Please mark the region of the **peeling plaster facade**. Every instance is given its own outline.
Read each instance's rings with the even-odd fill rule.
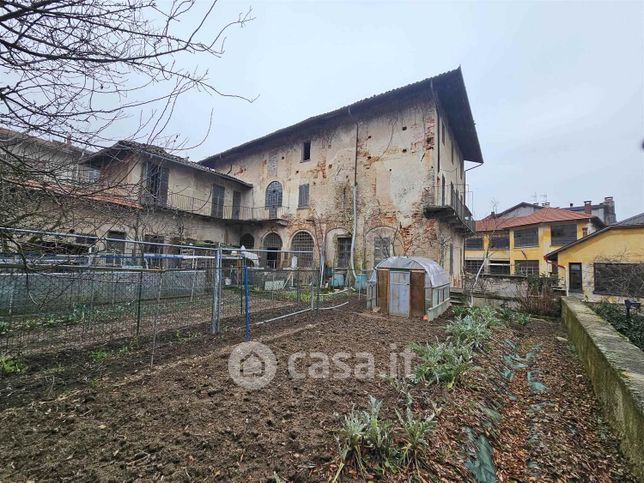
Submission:
[[[226,160],[205,160],[203,164],[252,184],[252,206],[264,206],[268,185],[276,181],[282,185],[284,213],[279,220],[257,226],[245,226],[242,231],[254,237],[256,249],[270,232],[279,235],[285,248],[290,248],[295,234],[304,230],[312,236],[318,256],[323,256],[327,266],[339,269],[349,268],[338,255],[338,238],[350,237],[353,230],[353,185],[356,180],[357,213],[354,264],[356,270],[373,268],[376,256],[382,253],[382,244],[388,243],[389,254],[429,257],[440,262],[451,275],[453,286],[462,286],[464,233],[461,228],[424,215],[425,206],[449,204],[452,193],[462,202],[466,191],[466,180],[463,156],[450,127],[449,119],[438,110],[435,101],[426,95],[371,110],[336,124],[326,124],[313,131],[306,130]],[[309,203],[305,208],[298,205],[299,186],[309,184]],[[310,143],[310,159],[304,160],[305,143]]]

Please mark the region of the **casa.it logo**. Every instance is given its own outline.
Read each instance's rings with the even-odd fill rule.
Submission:
[[[235,346],[228,360],[228,367],[229,373],[234,382],[241,387],[250,390],[257,390],[262,388],[271,382],[275,375],[277,366],[277,360],[270,348],[258,342],[245,342]]]

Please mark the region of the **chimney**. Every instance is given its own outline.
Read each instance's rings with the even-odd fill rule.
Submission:
[[[568,205],[572,208],[574,206],[573,203],[571,203]]]
[[[547,202],[542,202],[542,207],[550,207],[550,202],[549,202],[545,201]]]
[[[495,212],[493,211],[491,211],[490,217],[493,218],[497,217],[496,216]]]
[[[584,213],[588,215],[592,215],[592,201],[588,200],[586,201],[584,201]]]

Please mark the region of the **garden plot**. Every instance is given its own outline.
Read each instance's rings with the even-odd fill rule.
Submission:
[[[527,480],[629,481],[631,476],[593,396],[588,379],[567,344],[557,322],[506,317],[508,322],[497,323],[503,314],[486,314],[496,321],[479,325],[464,315],[458,324],[448,324],[446,317],[432,323],[366,313],[350,303],[344,311],[330,310],[315,318],[311,313],[258,329],[254,335],[274,352],[278,364],[274,379],[264,388],[252,392],[234,384],[228,372],[228,357],[235,344],[225,337],[173,346],[173,361],[133,375],[124,370],[108,372],[84,386],[0,411],[1,480],[52,479],[113,480],[143,479],[249,481],[348,481],[374,478],[458,481]],[[417,355],[409,378],[391,377],[391,354],[409,347]],[[352,377],[340,378],[332,354],[345,353]],[[287,363],[294,353],[301,353],[295,378]],[[361,364],[366,360],[361,353],[372,354],[374,378]],[[328,354],[326,378],[324,365],[315,353]]]
[[[108,304],[92,306],[79,304],[70,310],[17,317],[10,321],[0,322],[0,350],[6,353],[19,352],[23,355],[30,355],[42,352],[54,352],[109,343],[122,339],[136,337],[146,337],[157,333],[192,327],[203,329],[210,324],[212,313],[212,297],[208,295],[191,298],[185,297],[137,302]],[[270,293],[253,293],[249,300],[249,313],[254,314],[282,309],[286,310],[297,305],[295,294],[288,299],[284,293],[278,294]],[[240,290],[223,290],[221,304],[222,327],[228,327],[240,321],[232,321],[243,313]]]

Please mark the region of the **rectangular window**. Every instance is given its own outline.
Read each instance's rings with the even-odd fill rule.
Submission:
[[[338,237],[337,240],[337,252],[336,257],[337,261],[336,266],[339,268],[348,268],[350,263],[351,245],[351,237]]]
[[[91,246],[95,244],[97,239],[94,235],[88,234],[81,234],[77,234],[75,238],[76,244],[82,245]]]
[[[304,208],[309,206],[309,184],[302,184],[304,185],[299,185],[298,204],[298,208]]]
[[[234,220],[240,219],[241,205],[241,192],[237,191],[233,191],[232,208],[232,219],[236,219]]]
[[[125,252],[125,245],[126,233],[121,231],[115,231],[109,230],[106,236],[109,240],[106,241],[106,264],[109,265],[118,266],[122,265],[122,256]]]
[[[495,260],[489,262],[489,273],[496,275],[510,275],[510,261],[499,261]]]
[[[167,204],[169,180],[169,168],[150,161],[146,161],[143,165],[143,183],[144,181],[143,203],[148,204],[165,207]]]
[[[468,273],[477,274],[482,264],[482,260],[465,260],[465,271]]]
[[[224,212],[224,207],[225,187],[218,185],[213,185],[212,190],[212,203],[211,216],[217,218],[223,218]]]
[[[305,161],[310,160],[311,158],[311,141],[306,141],[303,143],[302,160]]]
[[[158,245],[164,243],[164,237],[153,235],[144,235],[144,242],[148,242],[143,246],[145,265],[150,268],[162,268],[162,260],[161,256],[163,253],[163,246]]]
[[[509,233],[504,233],[502,234],[496,234],[490,237],[489,245],[490,249],[509,249]]]
[[[628,297],[644,297],[644,263],[594,263],[594,293],[608,295],[614,295]]]
[[[575,241],[577,238],[577,229],[576,224],[565,224],[561,225],[551,225],[551,245],[556,246],[562,246]]]
[[[465,240],[465,247],[466,249],[477,250],[482,250],[483,248],[483,241],[482,237],[470,237]]]
[[[517,260],[515,263],[515,274],[520,275],[539,275],[539,260]]]
[[[529,247],[538,246],[538,230],[537,226],[532,228],[522,229],[518,230],[514,230],[514,247]]]
[[[443,146],[445,143],[445,127],[444,122],[441,121],[441,139]]]
[[[80,183],[94,184],[99,180],[100,176],[100,170],[91,166],[82,164],[78,166],[77,176]]]
[[[389,257],[390,255],[390,251],[391,241],[389,237],[381,237],[379,236],[374,239],[374,267],[381,261]]]

